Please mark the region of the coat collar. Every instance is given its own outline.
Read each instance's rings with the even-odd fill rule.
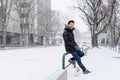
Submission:
[[[65,28],[65,30],[69,32],[74,32],[72,31],[76,28],[71,29],[69,28]]]

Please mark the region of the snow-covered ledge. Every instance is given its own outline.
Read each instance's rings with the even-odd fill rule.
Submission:
[[[48,78],[47,80],[67,80],[67,70],[59,70],[57,71]]]

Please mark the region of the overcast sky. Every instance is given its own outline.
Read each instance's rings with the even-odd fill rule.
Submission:
[[[59,10],[65,13],[66,13],[66,10],[69,5],[70,7],[70,2],[72,1],[68,0],[51,0],[51,4],[52,10]]]
[[[75,27],[77,27],[81,32],[85,32],[88,31],[87,29],[88,29],[84,22],[81,20],[78,15],[76,15],[75,11],[73,9],[70,9],[70,10],[68,8],[70,8],[71,7],[72,8],[73,7],[73,0],[51,0],[51,8],[52,8],[52,10],[58,10],[61,11],[61,12],[66,13],[71,16],[71,19],[75,20],[75,23],[76,23]],[[69,13],[67,13],[68,11],[69,10]],[[74,15],[75,12],[75,15]],[[70,11],[70,10],[72,10]],[[72,15],[73,15],[73,16]]]

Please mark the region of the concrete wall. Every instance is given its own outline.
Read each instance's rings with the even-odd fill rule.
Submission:
[[[58,71],[47,79],[48,80],[67,80],[67,70],[60,70]]]
[[[59,76],[56,80],[67,80],[67,70]]]

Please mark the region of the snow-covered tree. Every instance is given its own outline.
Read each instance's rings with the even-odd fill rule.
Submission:
[[[31,24],[32,24],[35,22],[30,20],[34,20],[34,18],[35,18],[37,14],[32,15],[33,12],[31,11],[34,11],[34,8],[36,4],[34,0],[14,0],[14,3],[16,6],[15,10],[17,11],[19,16],[20,22],[21,36],[22,41],[21,39],[22,42],[21,42],[23,46],[28,45],[29,45],[29,40],[30,32]]]
[[[92,40],[91,39],[92,43],[91,41],[92,44],[92,47],[98,47],[98,35],[104,31],[108,26],[111,22],[112,16],[113,16],[113,12],[116,1],[117,0],[113,0],[111,3],[110,7],[109,7],[105,5],[104,6],[103,0],[77,0],[77,2],[78,6],[75,8],[78,8],[81,14],[82,11],[83,17],[84,15],[83,19],[89,27],[89,28],[91,32],[91,36]],[[106,22],[104,22],[105,21],[106,19]],[[104,23],[103,25],[103,21]]]
[[[110,36],[111,34],[111,38],[110,42],[111,40],[110,45],[113,47],[117,46],[120,40],[120,22],[119,24],[120,20],[120,1],[118,0],[117,0],[115,6],[115,8],[113,12],[114,13],[112,18],[112,22],[111,22],[110,26],[109,30],[110,28],[109,32],[111,33]],[[110,3],[110,2],[109,1],[109,3]]]

